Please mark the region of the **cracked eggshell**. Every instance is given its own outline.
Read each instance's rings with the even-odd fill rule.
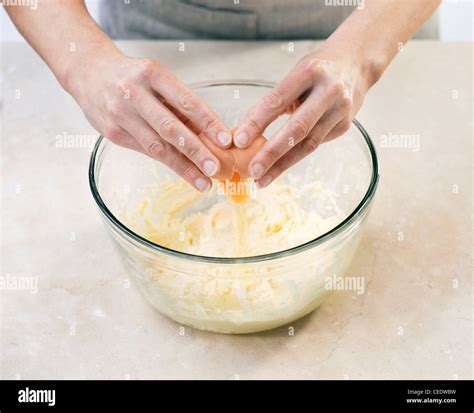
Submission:
[[[204,133],[200,133],[199,137],[204,144],[216,155],[220,162],[220,169],[217,174],[212,177],[215,179],[222,180],[231,178],[233,173],[235,161],[234,157],[230,149],[227,149],[219,147],[210,140]]]
[[[262,136],[258,136],[251,144],[250,146],[244,149],[233,147],[230,149],[234,155],[235,163],[235,168],[238,172],[241,178],[244,179],[249,177],[249,165],[251,161],[255,155],[265,143],[266,139]]]
[[[239,174],[241,179],[249,178],[249,164],[251,160],[267,140],[262,136],[256,138],[249,147],[243,149],[233,146],[227,149],[219,147],[215,144],[205,134],[201,133],[198,135],[203,142],[218,158],[220,162],[220,170],[213,178],[221,180],[231,179],[235,169]]]

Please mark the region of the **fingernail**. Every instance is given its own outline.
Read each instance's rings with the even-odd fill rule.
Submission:
[[[247,133],[245,132],[239,132],[235,137],[234,141],[236,146],[239,147],[244,147],[248,144],[249,138]]]
[[[210,159],[208,159],[203,162],[203,169],[206,175],[210,177],[211,177],[217,173],[218,167],[216,163],[212,160]]]
[[[222,131],[218,133],[217,137],[218,141],[223,145],[221,146],[226,146],[230,144],[232,139],[231,135],[228,132]]]
[[[271,176],[267,175],[266,175],[261,178],[261,179],[257,181],[257,187],[260,188],[266,187],[269,183],[270,184],[272,180]]]
[[[255,179],[259,179],[262,174],[263,174],[264,170],[264,168],[262,164],[260,163],[256,163],[256,164],[252,166],[250,171],[251,173],[251,177]]]
[[[196,187],[199,191],[204,192],[208,191],[210,188],[210,182],[207,180],[203,178],[197,178],[194,182],[195,187]]]

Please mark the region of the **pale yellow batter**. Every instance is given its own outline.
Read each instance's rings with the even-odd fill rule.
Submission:
[[[246,202],[235,204],[224,194],[219,194],[218,182],[211,194],[200,194],[183,181],[173,180],[163,182],[157,190],[157,195],[145,197],[139,206],[130,217],[134,228],[144,237],[156,243],[178,251],[199,255],[221,257],[255,256],[284,250],[309,241],[334,227],[340,220],[338,213],[328,218],[322,218],[317,212],[304,209],[300,200],[300,194],[293,188],[278,181],[263,190],[249,190],[250,195]],[[324,191],[318,183],[306,189],[306,193],[320,194],[324,195]],[[205,198],[213,199],[215,203],[206,209],[198,207],[205,202]]]
[[[141,190],[142,201],[131,213],[122,218],[131,229],[155,243],[175,250],[202,256],[223,257],[253,256],[285,250],[311,240],[337,225],[343,219],[333,202],[336,197],[317,182],[302,187],[298,185],[292,186],[278,180],[263,190],[249,191],[248,201],[237,204],[233,202],[215,184],[211,193],[200,194],[181,179],[170,179],[158,184],[148,185]],[[155,257],[135,256],[133,268],[140,268],[137,278],[143,293],[156,308],[177,321],[202,329],[230,333],[244,333],[263,330],[287,323],[307,313],[317,307],[326,295],[323,276],[339,272],[347,260],[339,255],[338,247],[331,249],[312,249],[296,255],[275,260],[250,263],[219,264],[196,262],[160,254]],[[303,205],[313,199],[326,199],[333,210],[324,218],[313,208]]]

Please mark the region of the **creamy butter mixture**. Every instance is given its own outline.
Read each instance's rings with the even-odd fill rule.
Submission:
[[[348,261],[339,254],[338,247],[330,249],[309,250],[297,255],[276,260],[253,263],[218,264],[194,262],[164,255],[150,259],[137,254],[131,256],[132,267],[143,293],[156,308],[177,321],[202,329],[228,333],[245,333],[263,330],[287,323],[306,314],[318,306],[327,293],[324,287],[324,276],[340,272]],[[216,184],[210,194],[200,194],[183,181],[170,179],[159,184],[147,185],[141,192],[142,201],[131,213],[123,217],[125,223],[142,236],[160,245],[180,251],[198,255],[221,257],[251,256],[281,251],[309,241],[337,225],[343,219],[336,206],[334,194],[328,191],[318,182],[305,186],[291,186],[278,180],[263,190],[250,191],[248,199],[235,203],[219,191],[223,188]],[[329,213],[324,218],[315,210],[302,202],[322,201]]]
[[[211,194],[200,194],[183,181],[171,181],[164,181],[159,188],[153,188],[130,217],[133,229],[137,230],[142,236],[160,245],[183,252],[199,255],[219,257],[235,257],[261,255],[291,248],[311,240],[337,225],[341,218],[339,213],[325,219],[314,210],[307,210],[303,208],[298,191],[280,181],[275,182],[264,190],[247,190],[250,194],[245,202],[234,203],[222,192],[218,182]],[[320,184],[316,183],[304,188],[305,196],[329,196]],[[205,198],[214,199],[215,203],[208,208],[198,208],[205,203]]]

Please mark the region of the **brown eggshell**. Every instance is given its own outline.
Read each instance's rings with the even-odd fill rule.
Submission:
[[[233,147],[230,149],[233,154],[235,160],[235,164],[234,168],[239,172],[240,177],[244,179],[249,177],[249,164],[252,159],[255,155],[265,143],[266,139],[262,136],[258,136],[248,147],[243,149],[235,147]]]
[[[231,178],[233,173],[235,161],[234,157],[230,149],[225,149],[218,146],[212,142],[212,140],[202,133],[200,133],[199,137],[204,144],[216,155],[220,162],[220,170],[213,178],[221,180],[227,179]]]
[[[198,135],[202,141],[219,159],[221,166],[220,170],[213,178],[221,180],[231,179],[235,169],[239,173],[240,177],[244,179],[249,177],[249,172],[248,170],[250,161],[267,140],[262,136],[260,136],[255,139],[249,147],[243,149],[233,146],[226,149],[219,147],[215,144],[205,135],[202,133]]]

